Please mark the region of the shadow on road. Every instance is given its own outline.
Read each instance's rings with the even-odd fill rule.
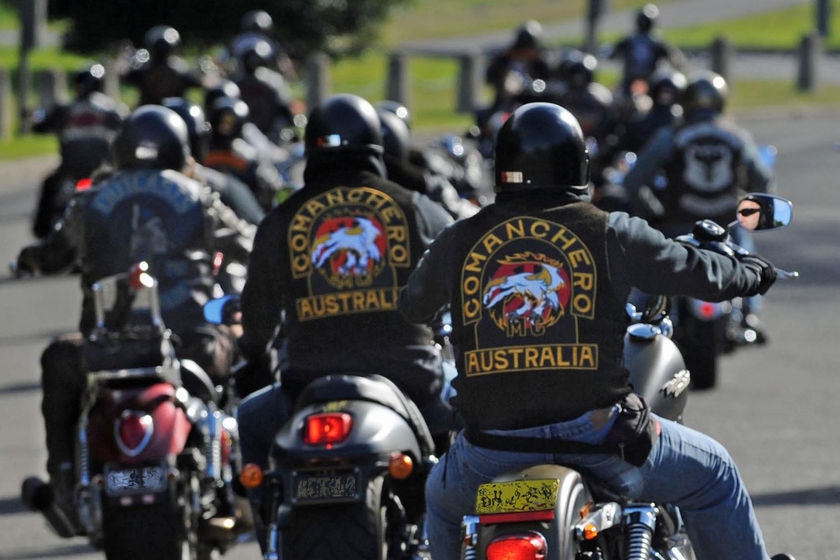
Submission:
[[[832,506],[840,504],[840,486],[826,486],[826,487],[775,492],[752,494],[752,500],[755,507],[801,506],[815,506],[828,505]]]

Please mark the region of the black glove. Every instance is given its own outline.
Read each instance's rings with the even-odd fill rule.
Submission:
[[[777,274],[773,264],[758,255],[751,254],[740,257],[740,262],[744,265],[757,273],[759,281],[754,291],[745,295],[747,296],[760,295],[765,294],[777,279]]]

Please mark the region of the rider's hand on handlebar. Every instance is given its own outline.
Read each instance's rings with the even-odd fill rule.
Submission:
[[[757,255],[750,254],[739,257],[740,262],[757,273],[759,278],[759,282],[754,293],[746,295],[765,294],[777,279],[777,274],[775,268],[772,263]]]

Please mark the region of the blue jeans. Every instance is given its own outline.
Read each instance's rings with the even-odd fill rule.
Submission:
[[[460,550],[460,524],[463,516],[472,513],[478,486],[505,472],[537,464],[562,464],[586,470],[630,498],[680,506],[698,560],[769,560],[749,496],[733,460],[723,446],[708,436],[680,424],[657,417],[661,425],[661,433],[645,464],[637,468],[613,455],[522,453],[491,450],[471,445],[461,432],[448,452],[432,470],[426,486],[428,532],[433,560],[458,560]],[[595,430],[586,415],[576,420],[517,431],[517,435],[569,439],[594,443]]]

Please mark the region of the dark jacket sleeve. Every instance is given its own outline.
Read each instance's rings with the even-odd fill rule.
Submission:
[[[427,323],[434,319],[435,315],[451,301],[447,279],[451,277],[451,267],[446,256],[448,252],[444,250],[456,227],[452,226],[445,230],[436,238],[417,265],[400,293],[398,304],[399,309],[409,321],[417,323]]]
[[[760,282],[759,274],[742,264],[734,257],[719,254],[715,252],[687,246],[668,238],[639,218],[629,216],[625,213],[615,212],[610,215],[607,234],[608,244],[607,248],[611,278],[619,293],[633,286],[647,293],[670,296],[681,295],[712,301],[721,301],[753,293]]]
[[[280,321],[282,310],[282,288],[275,272],[278,268],[272,264],[277,259],[274,239],[278,238],[274,231],[277,226],[277,221],[270,216],[263,220],[257,230],[248,263],[248,276],[241,297],[243,335],[240,340],[240,346],[246,356],[253,359],[263,353],[267,345],[272,339],[276,328]]]

